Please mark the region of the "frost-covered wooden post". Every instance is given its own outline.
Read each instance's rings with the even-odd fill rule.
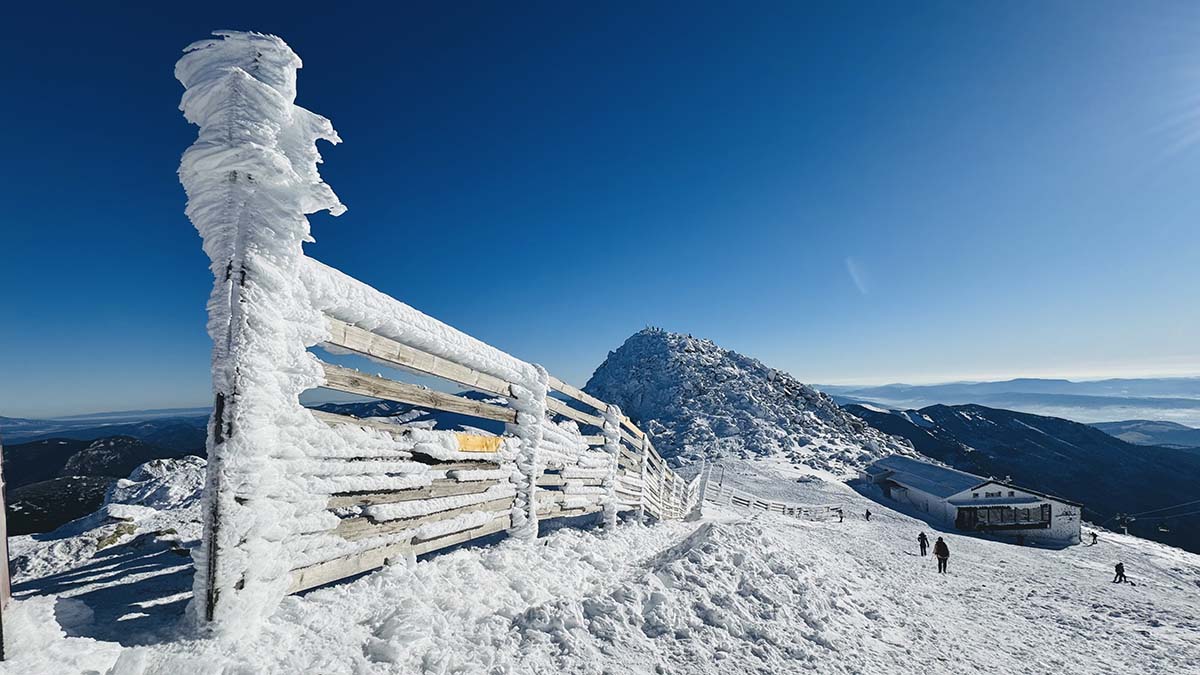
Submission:
[[[608,404],[607,408],[601,412],[603,419],[602,434],[604,438],[604,448],[610,457],[608,472],[603,480],[603,487],[608,491],[604,505],[604,521],[607,528],[615,527],[617,523],[617,509],[616,478],[621,449],[620,427],[622,416],[620,409],[614,404]]]
[[[188,121],[199,126],[198,140],[183,154],[179,174],[188,197],[187,214],[202,238],[215,280],[209,303],[208,331],[213,341],[212,371],[215,400],[207,444],[208,476],[204,499],[204,536],[195,556],[194,609],[202,619],[235,625],[235,618],[270,612],[289,584],[288,559],[281,552],[285,523],[294,511],[278,494],[289,489],[273,459],[280,446],[278,430],[296,421],[299,393],[323,382],[320,370],[304,349],[320,339],[321,314],[296,300],[293,284],[309,229],[306,214],[327,209],[336,216],[346,210],[318,174],[316,140],[340,141],[328,120],[294,105],[299,57],[278,37],[253,33],[225,32],[187,47],[174,72],[186,89],[180,107]]]
[[[537,479],[544,469],[539,453],[547,411],[546,400],[549,389],[549,375],[545,368],[535,364],[536,379],[523,385],[513,385],[510,403],[517,412],[517,423],[507,425],[508,432],[520,440],[518,456],[516,461],[517,473],[514,477],[517,488],[514,504],[510,535],[527,540],[535,540],[538,535]]]
[[[649,457],[650,445],[648,436],[643,435],[640,437],[641,453],[641,484],[639,505],[638,512],[638,519],[639,523],[644,525],[646,521],[646,494],[650,474],[649,471]]]

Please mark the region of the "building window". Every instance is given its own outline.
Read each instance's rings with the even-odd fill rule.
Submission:
[[[985,492],[985,498],[997,498],[1002,496],[1002,491],[996,491],[994,492]]]
[[[978,494],[977,492],[972,494],[972,498],[976,499],[979,498],[979,492]]]
[[[1010,490],[1008,493],[1009,498],[1010,497],[1014,497],[1015,495],[1014,491]]]

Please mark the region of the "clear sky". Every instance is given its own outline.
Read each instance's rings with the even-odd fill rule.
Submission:
[[[171,72],[182,47],[217,28],[278,33],[303,57],[298,103],[331,118],[346,142],[324,149],[323,175],[350,209],[343,217],[316,216],[309,253],[467,332],[579,384],[628,335],[649,324],[705,337],[816,383],[871,383],[1044,375],[1200,374],[1200,7],[1187,3],[1082,2],[898,3],[680,3],[461,3],[457,6],[269,3],[22,3],[8,8],[2,58],[4,153],[0,166],[0,416],[40,416],[99,410],[206,405],[210,398],[204,304],[212,281],[174,171],[196,132],[176,110],[181,89]]]

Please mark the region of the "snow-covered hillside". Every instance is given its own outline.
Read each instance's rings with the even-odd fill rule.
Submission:
[[[827,474],[798,467],[780,458],[728,461],[720,473],[744,490],[795,502],[845,504],[847,521],[813,522],[709,507],[701,519],[643,527],[629,523],[613,531],[558,529],[531,546],[515,540],[468,548],[417,562],[400,562],[380,572],[287,600],[260,632],[221,642],[200,639],[149,605],[115,622],[113,606],[127,607],[131,588],[115,566],[142,550],[126,545],[114,555],[75,559],[76,574],[24,567],[17,584],[48,595],[17,600],[7,620],[12,673],[95,673],[130,675],[190,673],[702,673],[960,673],[964,667],[1006,673],[1191,673],[1200,667],[1200,556],[1130,537],[1103,532],[1099,544],[1056,551],[1025,548],[945,533],[866,499]],[[178,516],[180,532],[192,532],[191,469],[179,471],[179,487],[157,478],[126,485],[126,489],[164,495],[147,501],[165,507],[136,522],[139,532],[162,532],[167,518]],[[949,575],[937,575],[932,559],[916,555],[915,535],[921,530],[947,538],[952,552]],[[1136,586],[1110,584],[1112,564],[1123,560]],[[55,546],[96,534],[80,523]],[[154,582],[154,567],[144,564],[128,572]],[[47,542],[17,542],[27,554]],[[139,622],[155,631],[121,630]],[[876,514],[869,523],[860,517],[867,506]]]
[[[915,454],[907,443],[878,432],[856,417],[845,413],[828,396],[757,360],[720,347],[710,341],[648,327],[630,337],[595,372],[584,390],[604,400],[613,402],[651,434],[658,452],[683,464],[700,458],[784,456],[795,462],[843,474],[890,453]]]

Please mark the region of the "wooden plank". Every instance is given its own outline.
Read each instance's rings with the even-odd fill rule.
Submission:
[[[631,419],[625,416],[622,416],[622,426],[626,428],[634,434],[639,439],[645,436],[645,433],[634,424]]]
[[[331,317],[326,316],[331,336],[329,343],[384,362],[412,372],[440,377],[477,391],[511,397],[511,385],[502,379],[444,359]]]
[[[601,435],[584,435],[583,440],[590,446],[603,446],[606,442],[605,436]]]
[[[398,491],[335,495],[330,497],[327,507],[331,509],[367,506],[458,495],[480,493],[500,483],[496,480],[467,482],[461,482],[451,479],[437,479],[429,486]]]
[[[640,450],[642,446],[642,441],[624,429],[620,429],[620,437],[628,443],[634,448]]]
[[[549,375],[549,386],[555,390],[588,405],[600,412],[607,410],[607,404],[603,401],[575,387],[560,380],[552,375]]]
[[[562,415],[578,422],[598,427],[603,427],[603,422],[602,418],[579,411],[571,407],[562,401],[554,398],[546,397],[546,403],[547,409],[552,412]]]
[[[403,557],[409,554],[420,555],[506,530],[511,524],[511,514],[505,513],[486,525],[433,539],[414,543],[403,541],[301,568],[293,571],[289,594],[303,591],[381,567],[389,560]]]
[[[591,505],[570,509],[563,509],[556,505],[548,509],[539,509],[538,512],[539,519],[546,519],[546,520],[563,517],[574,517],[591,513],[597,512],[603,509],[603,505]]]
[[[511,510],[514,501],[512,497],[506,497],[494,500],[458,507],[410,518],[382,521],[376,521],[368,517],[359,517],[343,519],[332,533],[349,541],[354,541],[369,537],[389,535],[416,528],[428,523],[439,522],[469,513],[486,511],[495,512]]]
[[[321,362],[325,372],[325,387],[349,393],[378,398],[429,408],[511,423],[516,423],[516,411],[510,408],[479,402],[405,383],[395,381],[327,363]]]

